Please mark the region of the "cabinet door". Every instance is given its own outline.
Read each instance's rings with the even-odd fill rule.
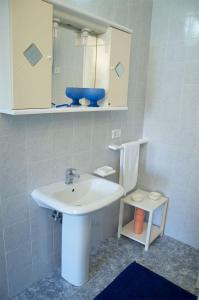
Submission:
[[[52,72],[52,31],[53,9],[52,5],[40,0],[10,0],[11,30],[12,58],[12,74],[13,80],[12,84],[13,102],[13,109],[43,108],[47,108],[51,106]]]
[[[111,106],[127,106],[128,89],[129,69],[130,48],[131,38],[130,34],[120,30],[112,28],[111,40],[110,59],[110,73],[109,82],[108,99]]]

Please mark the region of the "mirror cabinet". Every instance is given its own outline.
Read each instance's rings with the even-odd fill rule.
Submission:
[[[65,91],[66,87],[77,87],[104,88],[106,93],[105,98],[99,102],[101,107],[127,107],[128,81],[131,40],[131,33],[128,29],[122,28],[113,24],[106,24],[104,20],[87,15],[68,8],[68,10],[55,5],[56,1],[30,0],[0,0],[0,38],[2,43],[0,49],[0,109],[7,109],[14,110],[51,108],[53,103],[62,103],[66,102],[70,103],[70,99],[66,98]],[[87,101],[82,99],[82,105],[86,105]]]

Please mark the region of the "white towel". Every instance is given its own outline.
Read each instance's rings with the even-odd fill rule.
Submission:
[[[122,149],[120,151],[120,183],[123,187],[125,191],[125,194],[132,190],[136,185],[137,181],[138,174],[139,156],[139,150],[140,146],[139,142],[130,142],[122,145]]]

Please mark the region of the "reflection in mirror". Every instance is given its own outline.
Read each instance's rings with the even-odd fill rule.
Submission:
[[[60,25],[57,29],[57,33],[54,39],[53,69],[53,102],[57,104],[60,103],[69,103],[72,101],[66,97],[65,93],[66,87],[94,87],[95,83],[95,76],[96,54],[96,37],[88,33],[85,39],[85,31],[83,34],[81,31],[70,26]],[[85,100],[81,100],[82,104],[86,104]]]

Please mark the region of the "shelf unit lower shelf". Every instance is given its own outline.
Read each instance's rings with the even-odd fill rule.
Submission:
[[[141,243],[145,245],[146,241],[147,229],[148,224],[145,221],[144,225],[144,229],[142,234],[137,234],[133,233],[133,221],[130,222],[122,228],[121,235],[125,236],[131,239]],[[150,241],[150,243],[154,241],[161,233],[160,227],[153,224],[151,228]]]
[[[0,109],[0,113],[4,114],[13,115],[22,115],[41,114],[53,114],[60,113],[79,112],[91,112],[110,111],[123,111],[128,110],[128,107],[87,107],[83,106],[85,107],[67,107],[57,108],[37,109]]]

